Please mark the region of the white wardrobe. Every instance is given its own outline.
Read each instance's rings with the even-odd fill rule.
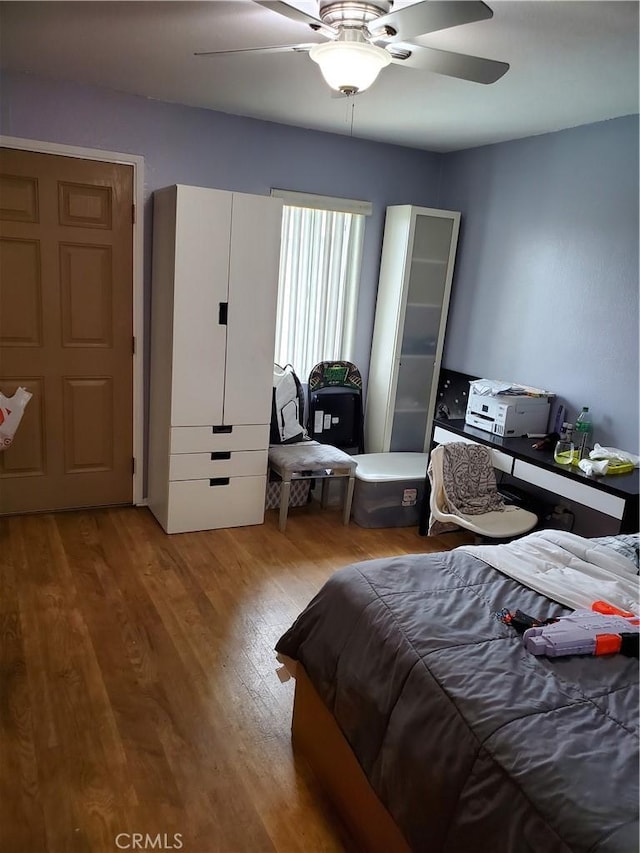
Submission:
[[[387,207],[369,375],[365,419],[365,448],[367,453],[396,451],[426,452],[429,447],[457,243],[460,219],[458,212],[403,205]]]
[[[174,533],[263,523],[264,516],[282,208],[281,199],[180,185],[158,190],[154,195],[149,464],[149,507],[167,533]]]

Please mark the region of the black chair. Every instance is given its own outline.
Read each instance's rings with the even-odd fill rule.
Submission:
[[[309,411],[307,429],[310,438],[324,444],[329,444],[345,451],[364,452],[364,441],[362,387],[361,373],[355,365],[347,361],[324,361],[315,365],[309,376]]]

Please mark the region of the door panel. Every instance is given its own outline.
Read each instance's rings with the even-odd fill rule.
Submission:
[[[262,197],[233,193],[233,205],[229,278],[229,305],[224,412],[224,424],[264,424],[270,422],[275,340],[275,331],[282,208],[281,200],[266,196]]]
[[[77,473],[85,471],[110,471],[113,465],[113,450],[112,437],[114,433],[113,404],[113,381],[109,378],[94,378],[80,379],[64,379],[64,429],[65,473]]]
[[[231,226],[231,193],[202,188],[179,186],[177,192],[175,282],[174,294],[171,422],[173,426],[218,425],[223,423],[224,372],[227,327],[220,324],[220,303],[228,300],[229,237]]]
[[[26,387],[33,395],[24,412],[15,440],[8,450],[0,453],[0,500],[4,487],[3,478],[18,476],[44,476],[46,471],[45,448],[45,429],[43,381],[41,377],[23,377],[20,381],[1,379],[2,392],[10,398],[20,385]]]
[[[63,346],[85,346],[111,347],[113,340],[113,294],[112,255],[110,247],[64,244],[60,245],[60,275],[62,336]]]
[[[42,291],[40,254],[38,240],[11,240],[0,237],[0,309],[4,306],[12,306],[12,310],[0,310],[0,346],[33,346],[42,347]]]
[[[31,222],[34,223],[39,221],[38,203],[38,184],[37,179],[25,176],[0,174],[0,220]]]
[[[112,195],[109,187],[102,187],[64,182],[58,182],[59,221],[61,225],[108,229],[112,229]]]
[[[132,366],[132,231],[133,167],[2,148],[0,152],[0,388],[7,397],[21,384],[33,393],[11,447],[0,455],[0,513],[10,513],[127,503],[132,502],[132,453],[133,381]]]

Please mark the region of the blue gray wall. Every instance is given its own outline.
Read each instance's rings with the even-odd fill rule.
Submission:
[[[449,154],[444,159],[440,206],[462,211],[462,226],[443,364],[453,370],[548,388],[563,399],[572,421],[582,405],[589,405],[593,416],[594,440],[638,452],[639,437],[638,194],[638,118],[632,116],[545,135]]]
[[[156,188],[179,183],[269,195],[271,187],[371,201],[374,210],[366,225],[354,359],[367,379],[385,209],[387,205],[409,203],[437,207],[441,155],[301,129],[127,95],[93,87],[82,86],[20,74],[3,75],[0,109],[0,132],[5,135],[140,155],[145,158],[145,292],[149,294],[152,220],[151,194]]]
[[[548,387],[562,397],[573,412],[584,404],[593,409],[596,440],[638,450],[638,125],[632,117],[463,152],[442,155],[283,126],[25,75],[4,75],[0,108],[0,132],[6,135],[144,155],[146,204],[145,287],[149,294],[151,194],[158,187],[178,182],[265,194],[273,187],[373,201],[374,213],[367,224],[359,304],[356,361],[367,377],[385,206],[408,203],[462,210],[463,217],[444,363],[450,369]]]

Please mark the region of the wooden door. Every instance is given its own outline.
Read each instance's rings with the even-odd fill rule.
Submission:
[[[132,503],[133,372],[132,325],[132,239],[133,167],[2,148],[0,152],[0,390],[8,396],[21,384],[33,393],[12,446],[0,454],[0,514]]]

